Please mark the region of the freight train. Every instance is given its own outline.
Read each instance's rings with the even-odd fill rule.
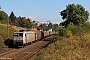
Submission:
[[[11,46],[21,46],[28,45],[30,43],[43,39],[50,35],[55,34],[55,32],[45,31],[46,32],[38,31],[21,31],[19,32],[14,32],[14,38],[12,39],[7,39],[4,43],[6,44],[4,45]]]

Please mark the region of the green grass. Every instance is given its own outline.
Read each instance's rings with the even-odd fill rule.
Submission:
[[[0,26],[0,34],[3,38],[7,36],[7,28],[3,26]]]
[[[8,31],[7,26],[1,25],[0,26],[0,35],[4,40],[8,38]],[[11,27],[9,27],[9,38],[13,38],[13,33],[15,30]]]

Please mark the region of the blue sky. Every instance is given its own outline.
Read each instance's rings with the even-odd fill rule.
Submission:
[[[61,19],[61,15],[60,17],[59,12],[65,9],[67,4],[73,4],[71,3],[80,4],[86,8],[86,11],[87,9],[90,13],[90,1],[88,0],[0,0],[0,5],[3,11],[5,11],[9,16],[12,10],[17,17],[20,16],[25,16],[31,18],[33,20],[40,21],[41,22],[45,22],[49,20],[53,23],[59,23],[64,20]]]

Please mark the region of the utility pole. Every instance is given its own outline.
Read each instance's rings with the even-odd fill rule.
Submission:
[[[9,19],[7,19],[7,30],[8,40],[9,38]]]
[[[7,18],[7,29],[8,39],[9,37],[9,20]]]

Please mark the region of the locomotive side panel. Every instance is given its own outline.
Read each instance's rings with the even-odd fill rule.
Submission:
[[[29,43],[35,41],[35,34],[33,33],[26,33],[25,35],[25,39],[26,43]]]

